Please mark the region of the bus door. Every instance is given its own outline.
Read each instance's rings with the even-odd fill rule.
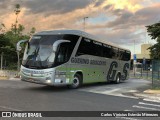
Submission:
[[[68,42],[64,42],[66,43],[61,43],[59,46],[57,53],[57,56],[56,63],[62,66],[58,68],[60,69],[59,70],[64,72],[67,76],[65,77],[69,76],[70,71],[69,73],[70,69],[70,64],[67,63],[71,55],[71,51],[72,52],[70,48],[70,44],[69,46],[70,43]]]

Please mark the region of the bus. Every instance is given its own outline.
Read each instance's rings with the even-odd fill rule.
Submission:
[[[69,88],[77,88],[84,84],[100,82],[109,82],[114,81],[115,83],[119,83],[122,81],[127,80],[129,76],[131,52],[127,49],[122,48],[115,45],[104,40],[100,40],[100,39],[92,35],[82,31],[78,30],[55,30],[51,31],[43,31],[36,33],[28,40],[22,40],[17,43],[17,50],[20,52],[21,48],[20,44],[26,42],[26,46],[24,52],[22,63],[20,70],[20,76],[22,81],[30,82],[40,84],[55,86],[62,86],[66,85],[71,87]]]

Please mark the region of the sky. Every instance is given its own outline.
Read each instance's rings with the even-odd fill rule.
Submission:
[[[35,27],[37,32],[43,30],[66,29],[73,29],[84,30],[84,18],[87,17],[85,20],[85,31],[98,37],[103,40],[108,41],[125,48],[130,49],[132,53],[140,53],[140,48],[141,44],[148,43],[154,44],[154,40],[151,40],[146,31],[145,26],[153,24],[160,21],[160,0],[0,0],[0,23],[4,23],[7,29],[9,29],[11,25],[15,23],[16,16],[14,12],[15,4],[20,4],[21,8],[21,12],[18,16],[18,22],[24,25],[27,32],[33,27]],[[134,44],[136,49],[134,51]]]

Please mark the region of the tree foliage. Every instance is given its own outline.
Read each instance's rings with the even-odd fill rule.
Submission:
[[[159,22],[157,23],[156,23],[152,25],[146,26],[147,28],[148,35],[151,36],[151,37],[154,41],[155,39],[157,43],[152,46],[149,48],[151,52],[151,58],[154,59],[159,59],[160,61],[160,22]]]
[[[35,28],[33,28],[26,34],[24,34],[25,27],[23,25],[19,24],[18,23],[17,31],[15,35],[15,29],[12,25],[11,27],[8,31],[3,27],[1,27],[0,32],[0,54],[4,53],[2,54],[4,55],[3,59],[4,57],[3,63],[7,64],[2,66],[8,67],[8,69],[16,69],[17,65],[16,66],[17,60],[16,45],[19,40],[29,39],[31,35],[35,32]],[[23,50],[20,54],[20,58],[22,58],[23,54]],[[5,26],[4,23],[3,25]]]
[[[24,25],[20,24],[18,24],[18,15],[20,11],[20,6],[21,5],[17,4],[14,6],[16,7],[15,12],[14,10],[16,16],[16,20],[15,23],[13,23],[9,29],[6,29],[6,27],[4,23],[1,23],[0,26],[0,54],[4,53],[3,54],[3,59],[4,57],[3,64],[4,62],[3,66],[7,67],[9,69],[16,69],[17,67],[17,60],[16,45],[18,41],[26,39],[29,39],[31,35],[35,33],[36,29],[33,27],[29,32],[25,34],[25,29]],[[23,50],[20,54],[20,58],[22,58],[23,54],[22,55]]]

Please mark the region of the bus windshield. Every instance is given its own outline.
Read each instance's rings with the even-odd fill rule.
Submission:
[[[69,47],[66,46],[70,46],[71,48],[69,49],[73,48],[75,46],[71,46],[67,44],[67,43],[59,46],[57,51],[53,51],[53,45],[55,41],[62,39],[68,39],[72,41],[70,37],[74,35],[36,35],[38,36],[33,36],[27,44],[25,50],[23,59],[22,64],[24,66],[28,68],[38,69],[42,69],[49,68],[54,66],[59,62],[58,64],[66,62],[69,58],[71,54],[71,50],[70,51],[70,53],[65,53],[67,52]],[[67,58],[62,57],[64,56],[67,56]],[[74,42],[75,44],[76,42],[76,41]],[[72,43],[72,42],[70,43],[71,45]],[[73,36],[72,38],[74,38]]]

